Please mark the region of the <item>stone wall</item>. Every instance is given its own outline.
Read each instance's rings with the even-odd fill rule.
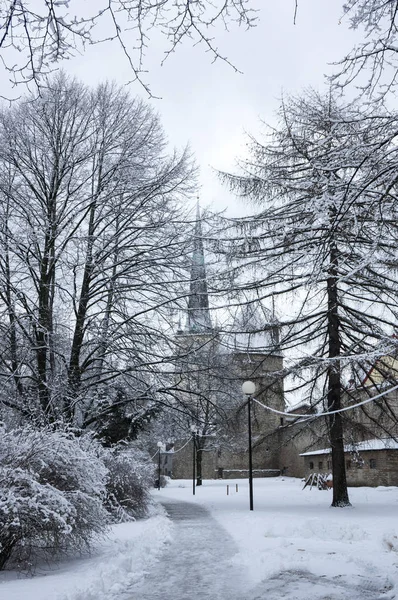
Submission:
[[[306,472],[303,458],[299,454],[318,448],[323,448],[329,444],[325,420],[321,418],[309,421],[297,418],[295,421],[293,417],[279,430],[280,448],[280,467],[286,475],[300,478],[305,476]]]
[[[347,431],[350,427],[353,432],[354,437],[359,440],[376,437],[398,437],[398,395],[396,390],[387,394],[383,397],[367,403],[361,407],[349,411],[345,416],[346,420],[345,427]],[[381,390],[374,388],[368,388],[354,391],[351,397],[345,403],[348,405],[368,399],[370,394],[370,396],[379,394]]]
[[[226,365],[225,382],[229,381],[230,390],[236,405],[242,407],[232,410],[228,417],[231,427],[226,424],[223,439],[210,441],[214,448],[208,447],[203,451],[202,466],[202,476],[207,479],[221,476],[224,470],[236,470],[238,477],[247,477],[248,461],[248,414],[241,388],[242,381],[249,379],[255,382],[257,390],[255,396],[259,401],[283,412],[285,407],[282,380],[273,377],[272,373],[283,369],[283,360],[282,356],[267,356],[257,353],[239,353],[231,356],[231,361]],[[253,401],[252,406],[252,432],[253,468],[280,471],[280,454],[278,432],[282,420],[279,415],[266,410]],[[173,455],[173,478],[191,478],[193,469],[192,464],[192,445],[190,442],[185,449]],[[178,442],[175,447],[182,446],[184,442]]]
[[[226,469],[221,472],[217,472],[218,478],[227,479],[232,479],[249,478],[249,469],[244,470]],[[280,475],[282,471],[274,469],[253,469],[253,478],[275,477]]]
[[[282,372],[283,366],[283,358],[280,356],[268,356],[254,353],[246,354],[239,353],[234,355],[233,360],[235,372],[241,383],[245,380],[252,380],[256,385],[256,392],[254,397],[260,402],[277,410],[283,412],[285,411],[285,402],[284,397],[283,382],[280,376],[273,374]],[[265,409],[253,402],[253,408],[252,412],[253,420],[253,433],[259,432],[264,433],[276,431],[281,424],[281,416]]]
[[[305,474],[304,461],[300,454],[311,448],[313,441],[313,437],[309,428],[304,426],[297,425],[295,426],[281,428],[280,435],[281,442],[280,455],[280,467],[286,475],[293,477],[303,477]]]
[[[175,479],[190,479],[193,475],[193,445],[190,441],[182,450],[178,451],[179,447],[183,447],[181,443],[176,443],[175,448],[176,452],[172,454],[172,477]],[[216,452],[212,450],[210,451],[202,451],[202,475],[203,479],[210,479],[215,478],[215,473],[217,468],[216,457]]]
[[[223,472],[230,470],[235,470],[237,479],[247,477],[249,457],[247,448],[244,450],[236,452],[229,449],[205,449],[202,453],[202,477],[205,479],[220,478],[224,477]],[[192,477],[193,471],[193,452],[192,443],[188,443],[183,449],[172,454],[172,477],[176,479],[188,479]],[[279,472],[279,464],[275,459],[275,454],[265,443],[253,449],[253,468],[256,470],[274,470]],[[178,450],[179,443],[174,448]]]

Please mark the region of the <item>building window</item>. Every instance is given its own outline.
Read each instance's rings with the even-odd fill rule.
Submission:
[[[283,417],[280,417],[280,426],[283,426],[284,425],[284,421]]]
[[[376,465],[376,459],[370,459],[369,464],[369,465],[371,469],[375,469],[377,468]]]
[[[323,462],[321,461],[319,461],[318,465],[318,469],[321,470],[323,469]]]
[[[311,461],[309,464],[309,468],[312,469],[314,469],[314,463]]]
[[[346,466],[347,470],[351,469],[352,465],[351,460],[347,460],[346,462]]]

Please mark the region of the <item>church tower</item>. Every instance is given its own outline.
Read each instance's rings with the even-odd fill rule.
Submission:
[[[283,358],[279,341],[279,325],[275,317],[274,312],[264,307],[261,301],[253,297],[248,299],[238,310],[232,327],[231,361],[235,372],[241,381],[250,380],[254,382],[256,386],[255,398],[262,404],[281,412],[285,412],[285,404],[282,373],[283,373]],[[268,410],[253,401],[252,406],[253,452],[253,463],[259,474],[279,468],[280,456],[280,428],[283,424],[283,418],[277,413]],[[235,458],[235,467],[240,468],[247,462],[247,458],[242,455]]]
[[[208,334],[212,332],[212,327],[209,309],[209,305],[204,251],[203,244],[203,237],[199,203],[198,201],[193,243],[193,247],[190,277],[190,290],[188,304],[187,324],[186,331],[189,334]]]
[[[217,400],[214,383],[214,373],[217,368],[218,346],[218,336],[212,325],[210,313],[201,216],[198,202],[192,245],[192,254],[190,272],[190,282],[185,329],[178,330],[175,340],[177,348],[177,353],[175,365],[176,384],[179,389],[178,400],[185,416],[185,435],[191,435],[191,427],[195,427],[195,441],[197,484],[201,483],[203,471],[206,477],[214,477],[215,469],[215,459],[214,452],[204,451],[212,438],[217,410]],[[177,477],[185,477],[192,473],[191,443],[186,450],[178,454],[173,462],[173,474]]]
[[[197,466],[204,478],[225,477],[247,477],[247,427],[246,411],[241,409],[244,399],[240,386],[245,379],[252,379],[257,385],[258,399],[278,410],[284,410],[283,386],[278,378],[274,380],[273,373],[283,371],[283,359],[279,349],[279,328],[273,314],[262,306],[261,301],[252,299],[239,309],[228,331],[220,332],[213,327],[210,312],[201,216],[198,204],[192,244],[192,255],[190,271],[190,282],[185,327],[178,330],[175,340],[177,345],[176,366],[176,381],[179,401],[186,416],[186,427],[185,438],[190,435],[190,425],[197,426],[196,442],[197,454]],[[281,423],[280,417],[257,406],[252,408],[255,445],[253,451],[254,465],[258,476],[279,467],[279,454],[273,441]],[[190,478],[192,471],[192,450],[190,444],[173,458],[173,477]]]
[[[179,348],[179,353],[185,356],[189,363],[188,356],[191,352],[196,356],[201,353],[215,352],[215,345],[217,338],[217,333],[213,328],[210,314],[205,257],[204,251],[202,225],[199,203],[197,205],[195,226],[193,235],[190,274],[190,286],[188,299],[187,312],[185,327],[177,331],[176,342]]]

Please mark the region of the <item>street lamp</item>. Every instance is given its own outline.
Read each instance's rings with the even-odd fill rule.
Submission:
[[[198,431],[198,429],[196,425],[191,425],[190,429],[191,429],[192,436],[193,450],[193,472],[192,476],[193,486],[193,495],[195,495],[195,486],[196,466],[196,435]]]
[[[161,472],[161,451],[163,448],[163,444],[160,440],[158,443],[157,441],[158,453],[158,488],[159,492],[161,488],[160,480]]]
[[[250,381],[245,381],[242,385],[242,389],[243,393],[247,396],[248,410],[248,425],[249,447],[249,488],[250,510],[253,510],[253,476],[252,453],[252,442],[251,419],[251,409],[252,397],[256,391],[256,387],[254,382]]]

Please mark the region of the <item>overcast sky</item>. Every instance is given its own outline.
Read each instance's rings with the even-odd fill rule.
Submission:
[[[200,46],[194,47],[189,39],[168,59],[162,68],[160,64],[166,45],[160,36],[154,38],[145,62],[149,72],[146,78],[153,93],[162,99],[149,99],[161,116],[162,122],[171,144],[180,148],[189,142],[200,168],[201,203],[219,209],[228,207],[241,213],[250,209],[243,207],[238,208],[233,198],[218,182],[213,169],[233,170],[235,158],[244,152],[245,131],[257,134],[260,118],[271,123],[282,91],[296,93],[307,86],[313,86],[321,90],[324,85],[324,74],[329,70],[328,64],[341,58],[353,45],[357,35],[350,31],[347,19],[340,24],[343,2],[326,0],[300,0],[297,21],[294,26],[294,0],[258,0],[259,18],[257,27],[248,31],[234,28],[228,33],[221,28],[213,31],[220,51],[244,73],[236,73],[230,66],[220,61],[212,64],[210,55]],[[64,64],[64,68],[91,85],[108,78],[123,83],[132,78],[128,66],[119,47],[115,43],[89,47],[87,53]],[[131,93],[146,98],[145,93],[137,82],[130,86]]]

